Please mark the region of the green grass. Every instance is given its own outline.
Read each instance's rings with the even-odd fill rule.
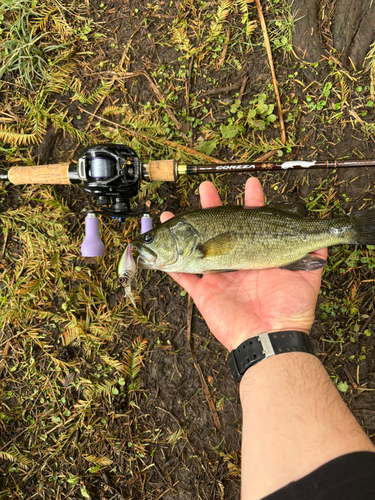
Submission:
[[[169,422],[157,417],[147,378],[155,356],[165,359],[167,373],[177,378],[183,362],[189,367],[189,355],[175,338],[183,334],[175,313],[184,307],[182,290],[165,276],[146,272],[138,276],[134,292],[137,309],[128,304],[117,287],[116,266],[120,252],[139,230],[137,221],[127,221],[122,229],[116,221],[103,221],[101,229],[107,250],[105,257],[87,261],[80,256],[84,216],[89,203],[78,188],[26,187],[21,189],[2,182],[0,189],[0,354],[0,470],[0,499],[98,498],[98,491],[106,491],[115,498],[126,492],[128,498],[159,498],[167,490],[176,495],[175,475],[156,469],[170,457],[177,457],[178,470],[193,462],[201,472],[215,498],[223,498],[231,485],[238,489],[240,451],[211,427],[209,439],[210,452],[194,444],[194,433],[166,408],[158,409]],[[143,158],[174,158],[182,162],[201,163],[199,152],[240,162],[274,150],[278,156],[295,154],[312,128],[319,132],[307,156],[330,155],[333,136],[338,142],[343,131],[363,129],[365,137],[373,138],[374,130],[366,115],[373,112],[373,50],[369,56],[368,74],[350,74],[341,68],[333,52],[328,63],[329,73],[323,85],[313,82],[308,88],[301,80],[306,63],[295,59],[290,47],[294,13],[280,1],[268,0],[265,14],[275,58],[287,132],[287,144],[281,144],[275,100],[254,3],[236,0],[217,3],[185,0],[176,8],[173,2],[161,6],[156,1],[125,12],[127,39],[106,24],[109,5],[48,0],[41,5],[27,0],[5,0],[0,7],[0,132],[2,165],[35,164],[35,147],[41,144],[51,126],[58,135],[53,157],[70,162],[80,146],[111,141],[128,144]],[[372,353],[365,341],[371,334],[369,327],[362,329],[372,311],[374,248],[333,247],[324,276],[319,305],[323,342],[334,345],[338,360],[350,344],[360,344],[347,360],[355,366]],[[291,177],[288,172],[260,175],[268,201],[293,198],[301,192],[313,216],[341,215],[359,201],[351,198],[351,183],[341,192],[335,171],[318,182],[307,175]],[[144,186],[134,205],[143,205],[146,198],[156,216],[167,201],[183,208],[197,202],[198,184],[205,178],[211,178],[225,202],[243,202],[242,177],[233,189],[230,175],[180,179],[173,192],[156,183]],[[197,328],[195,341],[200,354],[214,357],[217,363],[212,373],[219,378],[226,359],[223,350]],[[233,400],[217,381],[211,387],[219,417],[233,410]],[[194,404],[206,404],[199,386],[180,405],[187,421],[194,412]],[[165,311],[159,311],[146,291],[161,286],[168,295]],[[235,82],[239,88],[224,94],[206,93]],[[332,375],[341,391],[346,387],[331,365]],[[168,62],[158,60],[163,50],[168,50]],[[240,90],[248,70],[250,78],[241,95]],[[245,63],[258,60],[262,62],[247,70]],[[303,119],[314,115],[309,131]],[[336,130],[326,139],[324,127]],[[149,73],[136,73],[141,65]],[[156,368],[164,366],[158,357]],[[186,145],[197,153],[184,151]],[[151,57],[154,46],[158,57]]]

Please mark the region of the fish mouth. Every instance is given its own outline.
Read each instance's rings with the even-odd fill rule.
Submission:
[[[143,245],[139,244],[134,246],[135,250],[136,250],[138,255],[137,260],[137,265],[139,268],[146,269],[152,269],[154,268],[154,264],[157,258],[157,256],[155,252],[149,248],[143,246]]]

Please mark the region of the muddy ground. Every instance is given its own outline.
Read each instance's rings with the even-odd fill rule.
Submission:
[[[119,472],[106,472],[92,477],[88,490],[92,498],[160,499],[203,500],[239,498],[240,474],[241,412],[237,387],[230,374],[226,350],[213,338],[198,311],[194,307],[192,319],[192,344],[196,358],[217,408],[221,429],[216,428],[187,340],[187,296],[168,276],[160,272],[144,272],[137,278],[142,287],[140,302],[144,314],[152,316],[156,324],[169,324],[164,333],[147,329],[148,347],[141,371],[142,388],[136,400],[139,412],[121,425],[128,425],[134,435],[143,436],[145,443],[151,428],[172,434],[180,431],[180,437],[172,447],[155,444],[151,468],[146,460],[136,476],[127,464],[141,459],[130,448],[126,450],[126,460]],[[358,314],[360,318],[360,331],[370,330],[371,336],[361,335],[341,343],[331,332],[332,320],[345,326],[347,319],[344,312],[338,312],[334,318],[323,317],[325,297],[320,297],[312,337],[315,348],[330,374],[348,385],[343,397],[365,430],[375,442],[375,345],[373,287],[375,276],[372,268],[363,266],[343,274],[337,267],[324,274],[322,290],[336,289],[339,295],[352,294],[350,272],[361,284],[356,296],[361,298]],[[153,43],[159,29],[165,29],[174,14],[174,7],[165,10],[164,17],[155,14],[147,27],[138,29],[140,17],[148,12],[147,0],[110,1],[106,10],[101,13],[100,0],[90,3],[91,17],[106,27],[108,35],[96,56],[97,60],[119,60],[123,51],[116,48],[127,44],[132,33],[130,72],[145,69],[149,72],[163,64],[178,71],[178,55],[174,49]],[[269,174],[259,174],[268,202],[305,200],[322,193],[331,193],[345,211],[373,206],[375,201],[374,177],[371,169],[339,169],[331,174],[323,170]],[[287,158],[319,159],[336,158],[371,158],[375,156],[375,142],[361,127],[352,125],[347,113],[347,126],[322,121],[314,110],[298,116],[292,123],[296,145]],[[242,69],[230,68],[226,72],[205,69],[206,75],[216,79],[218,87],[240,86],[247,76],[244,99],[248,101],[272,83],[265,50],[258,46],[242,62]],[[281,101],[286,104],[285,83],[291,73],[305,86],[297,86],[301,99],[307,85],[318,91],[330,69],[327,59],[323,59],[318,69],[296,65],[296,59],[274,50],[275,67],[281,90]],[[148,208],[156,219],[164,209],[177,213],[200,206],[196,189],[203,176],[189,186],[187,197],[185,185],[164,184],[158,192],[161,203],[154,199]],[[67,160],[76,145],[72,139],[51,129],[42,144],[32,152],[43,164]],[[123,82],[135,114],[139,105],[155,101],[155,96],[146,78],[139,76]],[[325,58],[332,52],[332,40],[340,41],[340,30],[333,23],[334,10],[329,9],[330,18],[314,24]],[[215,181],[230,203],[240,201],[247,174],[223,175]],[[213,117],[218,122],[227,120],[219,101],[235,101],[234,91],[212,94]],[[121,343],[136,339],[143,331],[141,325],[130,325],[127,329],[121,330],[112,345],[113,351],[121,349]],[[63,187],[56,187],[75,211],[91,200],[86,194],[79,195],[79,202]],[[193,92],[212,90],[205,77],[199,74],[190,83]],[[216,150],[214,156],[235,160],[228,149]],[[186,106],[186,94],[181,91],[175,104],[175,109]],[[358,85],[368,85],[369,74],[357,73]],[[347,68],[348,50],[341,55],[335,52],[335,57]],[[269,129],[264,133],[268,139],[279,137],[279,129]],[[87,114],[74,124],[84,130],[89,118]],[[326,202],[334,214],[339,213],[338,206],[331,202]],[[121,299],[122,291],[112,294],[113,303]],[[74,103],[69,106],[72,114],[79,114]],[[374,115],[370,113],[363,119],[371,123]],[[95,85],[96,74],[86,75]],[[198,140],[193,129],[192,146]],[[301,45],[299,38],[295,43],[296,51]],[[25,498],[33,498],[25,489]],[[78,159],[82,147],[74,155]],[[85,109],[91,111],[95,109],[94,105]],[[114,411],[121,411],[114,403]],[[183,132],[190,130],[187,123]],[[116,230],[121,234],[120,224]]]

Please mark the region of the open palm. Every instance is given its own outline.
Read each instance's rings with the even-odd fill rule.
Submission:
[[[320,287],[321,270],[311,271],[293,271],[273,268],[271,269],[255,270],[205,275],[201,278],[195,275],[180,273],[170,273],[172,277],[190,294],[213,334],[228,350],[232,350],[245,340],[260,333],[287,330],[296,330],[308,333],[314,320],[315,306]],[[264,205],[263,191],[257,178],[251,178],[246,182],[245,197],[245,205],[255,207]],[[217,191],[211,183],[205,182],[200,185],[201,206],[205,208],[221,205]],[[314,253],[321,258],[326,259],[327,250],[323,249]],[[166,211],[161,218],[163,223],[174,215]]]

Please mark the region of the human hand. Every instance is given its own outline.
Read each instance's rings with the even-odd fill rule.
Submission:
[[[320,287],[322,270],[308,271],[293,271],[276,268],[257,270],[250,270],[216,274],[206,274],[201,278],[193,274],[177,273],[170,273],[170,276],[190,294],[214,336],[230,351],[249,338],[265,332],[270,333],[277,331],[296,330],[308,333],[314,320],[316,302]],[[264,197],[260,182],[254,177],[250,177],[247,181],[245,189],[245,206],[255,207],[264,206]],[[199,187],[202,209],[222,205],[219,196],[212,183],[205,181]],[[327,249],[321,249],[313,253],[325,261],[327,257]],[[165,211],[161,216],[161,221],[165,222],[174,215]]]

